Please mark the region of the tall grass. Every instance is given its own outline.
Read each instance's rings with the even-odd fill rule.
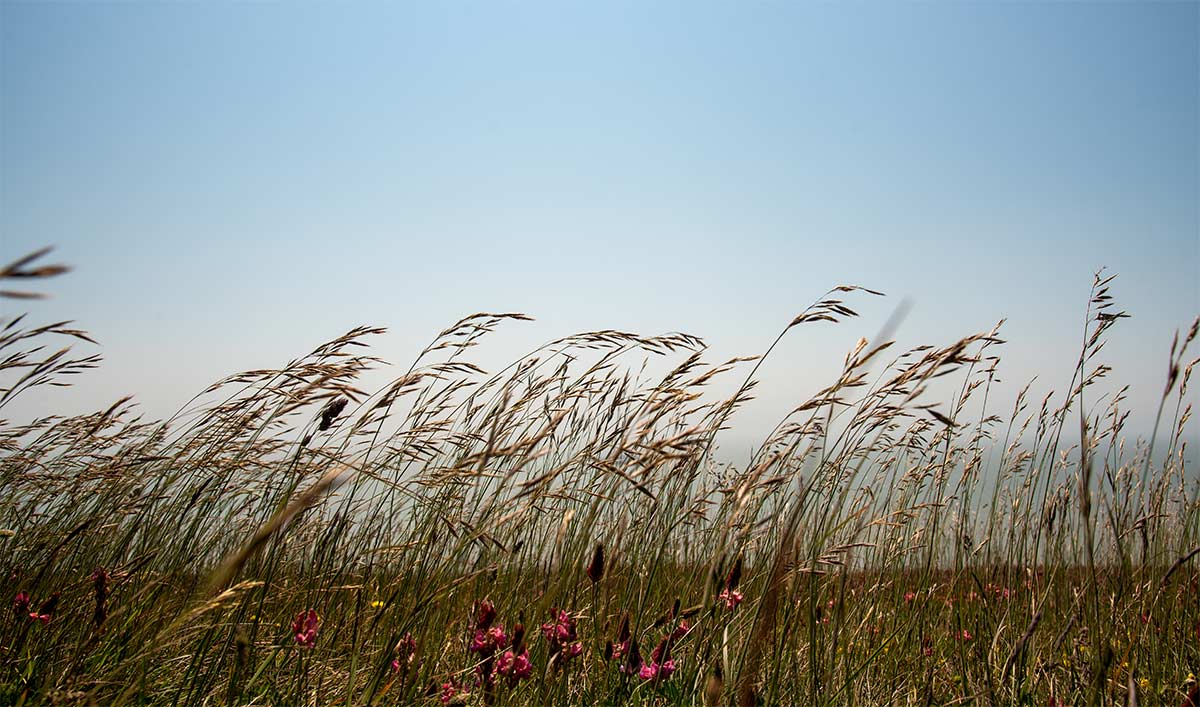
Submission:
[[[1001,343],[999,327],[946,344],[894,353],[890,341],[858,342],[829,386],[794,407],[742,466],[719,462],[714,441],[753,393],[760,357],[712,362],[695,336],[596,331],[553,340],[492,374],[470,362],[471,349],[522,314],[474,314],[438,334],[405,371],[378,391],[360,390],[363,374],[382,365],[365,346],[381,329],[358,327],[276,370],[248,371],[213,384],[166,421],[142,421],[127,398],[96,414],[0,425],[0,565],[10,609],[0,618],[0,704],[204,705],[571,704],[1186,704],[1200,668],[1200,485],[1183,460],[1195,323],[1171,345],[1155,441],[1127,443],[1125,395],[1095,396],[1107,333],[1122,317],[1109,294],[1112,278],[1099,274],[1091,290],[1071,389],[1033,401],[1025,387],[1012,410],[992,410]],[[21,318],[1,323],[0,408],[33,387],[62,384],[99,360],[44,346],[53,338],[87,339],[68,323],[32,327]],[[879,293],[838,286],[790,322],[779,338],[854,317],[853,301]],[[4,278],[53,276],[27,258],[4,270]]]

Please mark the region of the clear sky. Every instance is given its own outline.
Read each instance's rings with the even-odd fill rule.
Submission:
[[[50,284],[48,302],[0,304],[6,317],[29,307],[38,319],[72,317],[102,342],[106,365],[72,389],[33,396],[18,413],[83,412],[135,392],[150,415],[165,415],[209,382],[234,371],[283,363],[359,323],[387,326],[378,354],[405,363],[442,327],[473,311],[524,311],[538,318],[497,340],[495,358],[571,332],[597,328],[695,333],[712,344],[714,357],[758,353],[799,310],[837,282],[855,282],[889,293],[852,326],[794,332],[763,371],[762,400],[743,420],[748,435],[829,381],[849,346],[876,331],[902,297],[915,305],[898,335],[902,344],[945,343],[1007,317],[1004,375],[1015,387],[1034,374],[1061,389],[1076,357],[1090,277],[1102,265],[1119,274],[1113,294],[1134,317],[1115,328],[1106,356],[1149,416],[1162,385],[1171,335],[1200,311],[1200,3],[1078,3],[289,3],[1,2],[0,7],[0,254],[5,262],[48,243],[77,271]]]

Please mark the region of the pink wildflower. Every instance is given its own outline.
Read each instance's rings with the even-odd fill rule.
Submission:
[[[718,601],[724,603],[726,610],[733,610],[743,601],[744,597],[742,593],[736,590],[740,582],[742,571],[742,559],[740,555],[726,577],[723,588],[717,597]]]
[[[956,632],[952,635],[957,639],[963,641],[969,641],[973,639],[972,635],[967,629],[963,629],[959,632]]]
[[[516,651],[510,649],[501,654],[496,663],[496,669],[498,674],[506,676],[511,684],[515,684],[519,681],[530,677],[532,673],[532,664],[529,657],[527,648],[523,647]]]
[[[726,610],[732,610],[738,606],[744,599],[744,595],[740,592],[736,590],[726,588],[722,590],[718,596],[718,601],[723,602]]]
[[[468,649],[471,652],[480,653],[485,651],[491,644],[490,638],[488,637],[487,632],[476,629],[474,633]]]
[[[637,676],[644,681],[659,680],[666,680],[677,668],[676,662],[669,655],[671,637],[664,638],[652,653],[650,662],[641,662],[641,666],[636,669]]]
[[[441,685],[440,701],[444,704],[449,704],[454,697],[466,692],[452,679]]]
[[[629,616],[626,611],[622,616],[622,620],[619,628],[617,642],[612,645],[611,658],[615,660],[619,660],[628,654],[631,648],[631,635],[629,627]]]
[[[670,652],[671,638],[664,638],[652,653],[652,660],[657,669],[658,676],[664,679],[668,677],[675,671],[676,667],[675,661],[670,657]]]
[[[29,612],[28,616],[30,620],[37,621],[43,624],[48,624],[52,618],[56,610],[60,596],[59,592],[55,592],[45,601],[42,604],[38,610]],[[30,604],[26,604],[27,609]]]
[[[561,654],[564,656],[564,660],[569,659],[582,653],[582,643],[576,640],[577,636],[576,623],[567,611],[554,608],[551,611],[551,622],[541,624],[541,630],[544,638],[549,645],[551,657]]]
[[[416,642],[411,633],[406,633],[399,641],[397,645],[397,651],[401,657],[405,658],[405,662],[412,663],[416,654]]]
[[[410,633],[406,633],[399,640],[396,646],[396,656],[391,663],[391,670],[398,673],[402,668],[407,672],[408,669],[416,659],[416,644],[415,640]]]
[[[904,594],[904,600],[909,603],[915,600],[916,596],[915,592],[909,591]]]
[[[485,630],[476,629],[469,650],[481,654],[490,655],[504,647],[509,642],[502,624],[496,624]]]
[[[490,701],[497,674],[508,678],[511,685],[532,675],[532,665],[524,642],[525,629],[522,623],[517,623],[513,628],[511,638],[505,633],[503,625],[495,623],[495,609],[485,600],[476,606],[477,624],[469,649],[479,654],[483,660],[475,667],[479,681],[485,692],[485,702]]]
[[[15,613],[19,615],[27,615],[29,614],[32,601],[28,594],[24,592],[20,592],[16,594],[13,603],[13,608]]]
[[[292,622],[292,630],[295,640],[300,648],[314,648],[319,629],[320,621],[319,615],[313,608],[306,611],[301,611]]]

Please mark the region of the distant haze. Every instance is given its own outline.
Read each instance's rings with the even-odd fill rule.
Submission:
[[[76,272],[39,286],[53,297],[41,302],[0,301],[4,318],[29,309],[36,322],[72,318],[101,341],[105,365],[66,390],[43,390],[2,413],[10,418],[92,411],[134,393],[149,416],[167,416],[207,383],[238,370],[281,365],[359,323],[389,327],[375,353],[404,367],[435,333],[471,311],[522,311],[538,321],[505,328],[477,358],[488,369],[552,338],[582,330],[686,331],[710,343],[710,360],[760,353],[795,314],[838,282],[861,284],[889,294],[850,302],[864,316],[847,324],[795,329],[762,368],[758,399],[736,419],[730,447],[747,450],[792,406],[830,382],[858,336],[872,337],[905,297],[914,305],[896,333],[899,347],[952,341],[1006,319],[996,414],[1006,415],[1016,389],[1037,374],[1033,399],[1066,386],[1080,349],[1089,285],[1099,267],[1119,274],[1111,293],[1132,318],[1115,326],[1102,358],[1115,369],[1102,393],[1128,383],[1132,433],[1148,434],[1165,376],[1170,338],[1200,311],[1200,3],[774,3],[409,3],[44,3],[0,2],[0,259],[7,262],[47,244]]]

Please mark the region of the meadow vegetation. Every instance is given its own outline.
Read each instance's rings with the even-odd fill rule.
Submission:
[[[365,346],[380,329],[358,327],[276,370],[252,370],[218,381],[165,421],[141,420],[129,398],[93,414],[0,423],[0,570],[5,594],[0,629],[0,704],[7,705],[861,705],[1200,705],[1200,481],[1183,460],[1196,321],[1169,343],[1153,441],[1129,440],[1124,392],[1105,379],[1103,342],[1124,316],[1114,305],[1111,277],[1098,273],[1085,309],[1074,379],[1066,389],[1032,400],[1026,387],[1009,410],[988,403],[1001,365],[1000,327],[939,345],[896,351],[887,340],[858,342],[829,386],[796,405],[743,464],[720,462],[716,441],[755,392],[755,375],[767,356],[709,362],[702,341],[690,335],[594,331],[552,340],[493,373],[472,364],[472,349],[522,314],[475,314],[440,332],[408,368],[378,390],[359,389],[364,374],[383,365]],[[0,322],[0,410],[33,388],[66,384],[100,362],[61,343],[89,339],[69,323],[35,324],[20,316]],[[789,322],[778,340],[854,317],[855,300],[879,294],[860,287],[836,287]],[[5,268],[0,285],[58,275],[35,254]]]

